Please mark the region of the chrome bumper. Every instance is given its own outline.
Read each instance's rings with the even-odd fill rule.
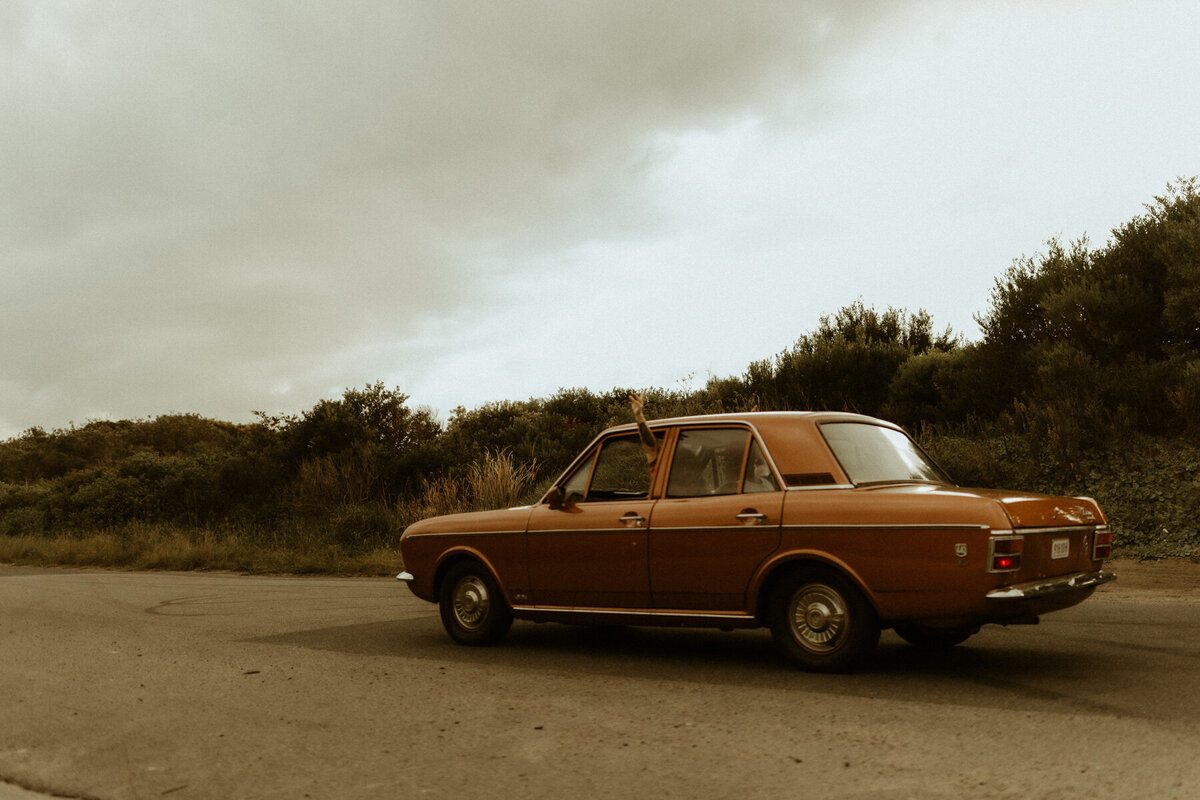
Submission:
[[[1083,572],[1017,584],[993,590],[986,594],[987,599],[1023,599],[1039,597],[1069,591],[1094,587],[1116,579],[1115,573],[1105,570],[1094,572]]]
[[[405,570],[397,575],[397,580],[406,582],[410,582],[414,580],[415,576]]]

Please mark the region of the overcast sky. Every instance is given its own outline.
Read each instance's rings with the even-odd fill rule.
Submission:
[[[801,2],[260,2],[245,0],[54,2],[0,2],[0,439],[27,429],[181,412],[245,422],[254,410],[287,414],[380,379],[446,419],[454,407],[549,396],[560,387],[697,386],[773,356],[851,301],[931,312],[935,323],[974,339],[994,280],[1019,256],[1040,251],[1049,237],[1088,238],[1097,246],[1177,177],[1200,174],[1200,4],[1193,2],[968,3]]]

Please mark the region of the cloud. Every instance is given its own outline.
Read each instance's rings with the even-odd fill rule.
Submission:
[[[584,242],[636,238],[655,228],[655,209],[644,193],[646,174],[673,154],[670,133],[719,128],[781,108],[829,62],[884,20],[871,4],[690,3],[164,3],[127,0],[100,4],[47,3],[5,4],[0,26],[0,230],[5,296],[0,323],[0,433],[98,415],[129,416],[187,410],[233,419],[271,403],[297,409],[340,387],[375,380],[392,357],[420,360],[431,331],[490,310],[507,283],[547,269],[546,255]]]

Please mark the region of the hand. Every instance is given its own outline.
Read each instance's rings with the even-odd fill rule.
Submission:
[[[641,420],[643,416],[643,411],[645,404],[645,390],[638,395],[629,394],[628,397],[635,420]]]

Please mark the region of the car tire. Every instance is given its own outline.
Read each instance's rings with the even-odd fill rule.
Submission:
[[[963,642],[978,631],[978,627],[966,627],[938,628],[912,623],[895,623],[894,628],[895,632],[906,642],[919,648],[933,650],[949,648]]]
[[[772,593],[770,612],[770,625],[775,643],[782,653],[799,668],[816,672],[847,672],[859,667],[873,651],[879,639],[880,627],[875,611],[857,587],[843,575],[830,569],[813,567],[796,570],[783,577]]]
[[[464,561],[451,566],[440,585],[439,610],[443,625],[450,637],[460,644],[474,646],[495,644],[504,638],[511,626],[513,619],[510,611],[495,579],[487,568],[475,561]]]

